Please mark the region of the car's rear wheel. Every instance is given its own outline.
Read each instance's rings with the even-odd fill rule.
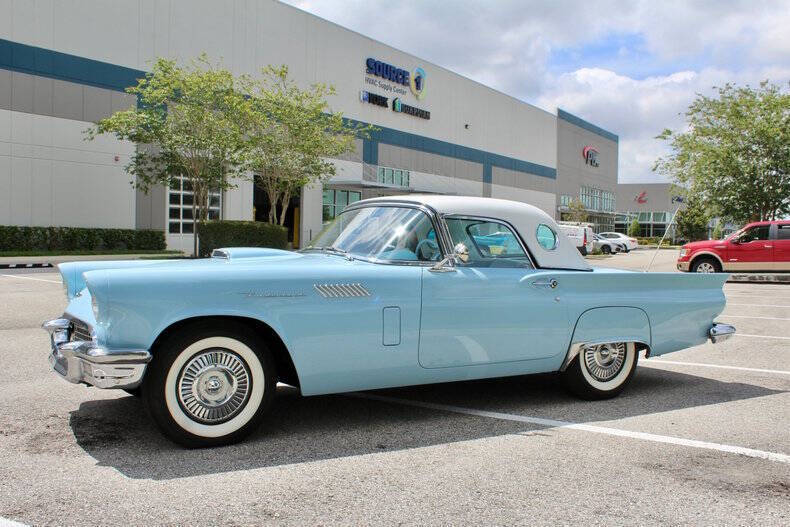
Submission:
[[[190,325],[168,338],[155,349],[142,386],[143,398],[154,420],[166,436],[184,446],[191,448],[224,445],[239,441],[257,428],[274,397],[277,377],[271,353],[256,334],[241,324],[225,323],[221,325]]]
[[[592,400],[608,399],[617,396],[625,387],[634,375],[638,358],[638,354],[634,343],[630,342],[598,344],[584,347],[579,354],[562,374],[562,380],[565,387],[573,394],[583,399]]]
[[[714,273],[721,272],[721,267],[718,261],[713,258],[707,257],[703,257],[694,261],[691,267],[691,272],[702,273]]]

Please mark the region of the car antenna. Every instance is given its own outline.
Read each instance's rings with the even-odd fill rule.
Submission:
[[[649,272],[650,269],[658,253],[661,249],[662,244],[673,224],[676,216],[682,205],[684,201],[682,196],[673,196],[671,201],[674,203],[678,203],[677,207],[671,218],[670,222],[667,226],[665,230],[664,234],[659,242],[651,260],[646,267],[643,272]]]

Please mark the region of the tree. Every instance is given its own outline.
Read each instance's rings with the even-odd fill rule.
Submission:
[[[679,210],[675,218],[676,232],[679,237],[689,241],[693,241],[707,239],[708,227],[710,217],[700,198],[687,193],[685,200],[685,207]]]
[[[672,150],[671,154],[658,160],[654,169],[684,186],[703,203],[710,215],[729,218],[738,223],[760,220],[774,220],[790,213],[790,92],[764,80],[757,89],[729,84],[717,89],[717,97],[698,95],[685,113],[687,121],[686,131],[677,133],[667,129],[658,138],[668,141]]]
[[[640,225],[637,218],[634,218],[628,228],[627,233],[629,236],[634,237],[634,238],[639,236],[640,234]]]
[[[304,90],[288,78],[287,66],[263,68],[261,80],[247,79],[248,84],[247,91],[253,104],[255,116],[249,135],[250,146],[249,168],[259,175],[257,183],[266,193],[270,202],[269,222],[284,224],[290,200],[305,185],[323,181],[335,175],[335,165],[326,158],[337,157],[355,149],[355,138],[365,135],[372,128],[354,124],[343,119],[342,113],[331,112],[325,98],[336,93],[333,87],[317,83]],[[279,203],[280,209],[279,216],[276,211]]]
[[[126,170],[135,178],[132,184],[146,192],[154,185],[170,185],[181,175],[194,193],[193,205],[194,231],[194,255],[197,255],[197,225],[208,218],[209,191],[224,191],[235,187],[233,179],[247,177],[244,163],[246,147],[244,126],[250,119],[252,103],[240,91],[240,79],[235,77],[228,71],[212,64],[204,53],[184,68],[172,60],[158,59],[149,74],[125,91],[138,97],[137,108],[120,111],[100,121],[86,133],[89,140],[99,134],[112,133],[119,139],[136,142],[138,146]]]
[[[716,224],[713,231],[712,236],[713,240],[721,240],[723,234],[722,223],[720,219]]]
[[[573,198],[575,199],[571,200],[568,206],[569,211],[567,214],[567,220],[574,222],[587,222],[589,215],[583,203],[579,199]]]

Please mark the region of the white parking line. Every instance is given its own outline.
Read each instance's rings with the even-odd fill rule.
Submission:
[[[705,363],[686,362],[665,360],[658,358],[653,359],[648,359],[644,362],[640,362],[639,366],[655,367],[656,365],[665,364],[714,368],[732,370],[753,372],[760,373],[767,373],[783,375],[790,375],[790,371],[742,367],[721,365]]]
[[[738,333],[736,331],[735,336],[754,338],[772,339],[785,340],[790,340],[790,337],[776,336],[770,336],[758,335]]]
[[[2,274],[1,276],[12,278],[24,279],[38,281],[54,283],[61,284],[62,282],[63,281],[57,280],[48,280],[44,279],[36,278],[21,276],[16,275]]]
[[[636,432],[607,427],[549,419],[473,409],[376,395],[365,393],[348,394],[360,398],[462,414],[533,424],[553,428],[578,430],[615,436],[703,449],[713,450],[790,464],[790,455],[736,446],[640,432]]]
[[[752,319],[775,320],[790,321],[790,318],[774,317],[751,316],[735,315],[721,315],[722,318],[737,318]]]
[[[27,525],[22,523],[21,523],[1,517],[0,518],[0,527],[27,527]]]
[[[751,304],[733,303],[727,302],[726,306],[739,306],[762,307],[767,307],[790,308],[790,305],[781,305],[759,304]]]

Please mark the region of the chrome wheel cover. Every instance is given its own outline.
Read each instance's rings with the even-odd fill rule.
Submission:
[[[696,271],[698,273],[715,273],[715,267],[709,262],[702,262],[697,266]]]
[[[594,379],[602,382],[606,382],[614,378],[620,371],[624,365],[626,354],[626,343],[608,343],[587,347],[584,351],[583,357],[586,369]]]
[[[216,425],[228,421],[246,405],[251,391],[251,379],[248,365],[238,354],[225,349],[211,349],[199,352],[187,362],[179,374],[176,385],[179,404],[189,417],[201,423]]]

